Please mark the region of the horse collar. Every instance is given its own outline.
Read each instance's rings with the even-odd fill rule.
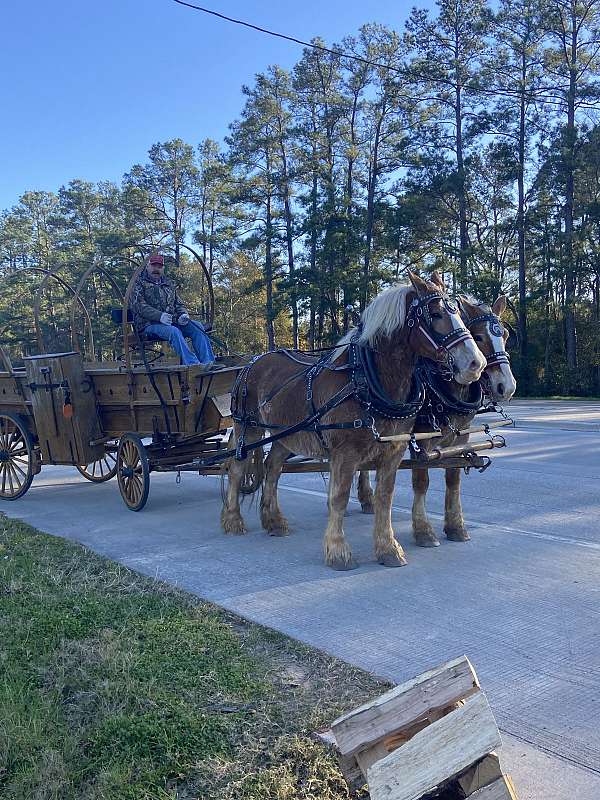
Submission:
[[[408,398],[404,401],[396,402],[388,396],[380,380],[372,348],[352,342],[350,346],[349,358],[352,370],[352,377],[355,388],[355,394],[360,403],[368,410],[372,410],[381,416],[393,419],[404,419],[415,416],[422,407],[425,397],[425,393],[423,383],[417,370],[413,372],[409,394]]]

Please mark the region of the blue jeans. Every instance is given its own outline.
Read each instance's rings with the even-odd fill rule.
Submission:
[[[143,333],[150,333],[162,340],[167,341],[179,356],[183,365],[189,365],[212,362],[215,358],[210,341],[201,324],[191,319],[187,324],[182,326],[174,325],[167,325],[160,323],[153,323],[146,327]],[[189,348],[184,337],[191,339],[194,354]]]

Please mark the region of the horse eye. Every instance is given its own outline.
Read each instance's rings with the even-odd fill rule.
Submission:
[[[442,319],[442,314],[439,312],[432,312],[431,315],[432,319],[436,319],[437,320]]]
[[[474,337],[475,342],[483,342],[483,337],[480,335],[474,335],[473,339]]]

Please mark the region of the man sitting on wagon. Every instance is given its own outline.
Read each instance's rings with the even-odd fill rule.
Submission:
[[[176,290],[174,283],[164,275],[165,264],[163,255],[153,254],[147,259],[146,267],[140,274],[133,289],[131,307],[135,327],[140,335],[150,335],[154,338],[167,341],[179,356],[183,365],[212,364],[215,358],[210,341],[201,323],[192,320]],[[187,345],[185,338],[190,338],[194,353]]]

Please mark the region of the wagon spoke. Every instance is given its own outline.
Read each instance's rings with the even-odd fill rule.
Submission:
[[[136,483],[134,478],[132,477],[129,481],[127,489],[128,496],[133,502],[137,502],[139,498],[136,488]]]
[[[98,458],[86,464],[76,466],[80,473],[87,479],[93,482],[100,483],[106,482],[115,476],[117,472],[117,457],[115,453],[109,452],[105,452]],[[129,457],[127,449],[124,446],[121,452],[122,464],[129,467]]]
[[[17,472],[21,474],[25,480],[27,476],[25,471],[13,460],[14,461],[8,462],[11,468],[12,468],[15,475],[17,478]],[[21,483],[21,481],[18,482]]]
[[[4,462],[0,465],[0,469],[2,474],[2,493],[6,492],[5,491],[6,485],[7,470],[6,467],[7,466],[5,462]]]
[[[6,462],[8,476],[10,488],[10,493],[14,495],[14,487],[12,473],[10,467],[10,463]]]
[[[22,482],[17,471],[14,466],[11,462],[7,462],[9,471],[9,473],[12,477],[16,486],[17,491],[21,487]]]
[[[134,477],[131,482],[131,490],[132,496],[135,502],[138,502],[141,497],[142,493],[142,485],[140,480]]]

